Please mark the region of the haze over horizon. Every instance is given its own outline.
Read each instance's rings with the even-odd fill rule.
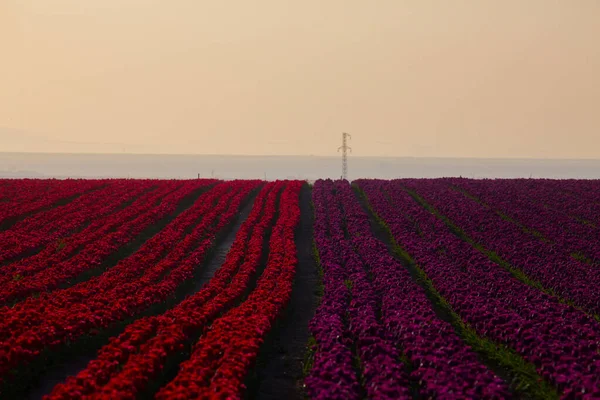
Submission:
[[[289,155],[336,155],[342,130],[353,134],[352,144],[355,156],[600,159],[600,44],[600,2],[592,0],[462,1],[443,3],[427,0],[365,2],[357,0],[306,1],[293,4],[268,0],[229,3],[213,1],[176,0],[168,3],[146,0],[4,0],[0,7],[0,151],[45,152]]]

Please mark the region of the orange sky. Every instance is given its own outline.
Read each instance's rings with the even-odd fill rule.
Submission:
[[[297,2],[269,0],[243,1],[181,0],[1,0],[0,5],[0,151],[45,151],[334,155],[343,130],[353,134],[354,155],[407,156],[600,158],[600,0],[457,0],[445,2],[434,0],[306,0]]]

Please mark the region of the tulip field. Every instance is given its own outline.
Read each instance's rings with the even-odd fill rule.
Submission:
[[[357,180],[280,181],[196,179],[192,180],[118,179],[76,180],[0,179],[0,399],[225,399],[248,398],[281,399],[600,399],[600,182],[590,180],[474,179],[448,178],[441,179]]]

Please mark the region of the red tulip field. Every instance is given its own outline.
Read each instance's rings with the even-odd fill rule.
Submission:
[[[318,180],[312,186],[303,181],[103,179],[93,180],[0,179],[0,399],[395,399],[599,399],[600,395],[600,182],[591,180],[474,179],[448,178],[346,181]]]

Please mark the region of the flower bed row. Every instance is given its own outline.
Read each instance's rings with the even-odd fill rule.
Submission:
[[[99,351],[97,358],[89,363],[87,367],[76,376],[67,379],[65,383],[57,385],[48,398],[63,399],[77,397],[81,395],[103,397],[133,397],[147,389],[148,385],[160,375],[169,358],[183,350],[188,341],[205,331],[211,322],[240,299],[254,271],[258,268],[263,248],[263,241],[276,214],[277,196],[285,184],[281,182],[267,183],[259,194],[248,217],[241,226],[222,266],[218,269],[213,278],[196,293],[161,315],[141,319],[128,326],[124,333],[114,338]]]
[[[273,229],[269,243],[269,253],[267,265],[255,288],[246,300],[216,320],[195,346],[190,359],[182,364],[179,372],[175,379],[159,391],[157,399],[171,399],[180,396],[206,398],[241,398],[243,393],[243,382],[251,367],[257,358],[260,347],[275,321],[289,301],[298,260],[294,238],[295,230],[300,220],[299,193],[303,183],[298,180],[288,183],[282,194],[279,204],[279,216]]]
[[[508,345],[536,367],[539,375],[551,382],[562,394],[564,398],[585,398],[589,396],[600,396],[600,325],[584,313],[561,303],[552,297],[515,279],[510,273],[491,261],[487,257],[453,234],[443,222],[420,205],[396,184],[392,183],[365,180],[360,182],[375,209],[386,221],[398,243],[407,251],[424,270],[436,289],[460,316],[467,323],[480,335],[501,344]]]
[[[207,226],[213,224],[219,214],[227,210],[229,203],[236,193],[232,190],[232,185],[223,183],[201,196],[195,204],[179,216],[156,235],[147,241],[140,249],[130,256],[121,260],[114,266],[100,275],[66,289],[44,294],[36,298],[30,298],[6,310],[6,322],[0,322],[0,338],[14,337],[48,320],[47,314],[65,310],[66,314],[73,313],[72,307],[78,307],[80,303],[99,295],[104,298],[117,286],[121,291],[113,301],[125,296],[123,285],[137,282],[140,275],[147,276],[159,267],[178,260],[187,255],[187,251],[198,242],[198,236],[205,234]],[[187,231],[195,223],[199,216],[203,219],[188,236]],[[242,187],[238,187],[238,202],[245,193],[239,193]],[[28,323],[19,325],[16,321],[26,319]],[[39,308],[44,308],[45,313],[35,313]]]
[[[314,231],[314,240],[322,271],[323,296],[313,318],[309,324],[309,329],[318,347],[311,370],[305,381],[307,393],[311,398],[357,399],[361,397],[361,386],[356,372],[353,366],[353,353],[354,339],[347,327],[346,314],[351,296],[350,289],[346,283],[349,276],[349,270],[338,260],[337,245],[345,241],[345,233],[342,223],[343,217],[340,207],[325,194],[328,189],[322,181],[316,181],[313,190],[313,201],[315,214]]]
[[[549,205],[557,209],[561,209],[576,217],[592,222],[596,224],[600,224],[600,185],[598,180],[590,180],[586,179],[576,180],[564,180],[562,179],[553,181],[549,180],[536,180],[540,184],[547,188],[547,200]],[[569,206],[567,209],[565,205]]]
[[[224,183],[208,193],[193,207],[159,234],[154,246],[146,246],[143,253],[125,260],[122,264],[95,279],[72,288],[54,293],[51,298],[33,299],[7,311],[0,330],[2,338],[7,337],[2,343],[3,353],[0,349],[0,359],[4,360],[0,374],[6,373],[7,369],[21,364],[35,358],[42,349],[73,340],[96,329],[106,328],[115,322],[123,320],[147,309],[150,305],[162,302],[175,291],[180,284],[191,277],[195,268],[201,263],[207,251],[211,246],[217,233],[230,223],[235,216],[242,201],[259,182],[253,181],[240,184]],[[185,233],[200,216],[204,217],[189,234]],[[160,261],[167,251],[167,257]]]
[[[566,256],[554,246],[524,231],[514,223],[501,218],[494,211],[466,198],[460,193],[437,180],[402,180],[401,184],[415,191],[462,230],[471,238],[497,254],[513,266],[521,270],[530,278],[541,283],[545,288],[550,289],[563,298],[571,301],[588,312],[600,314],[600,303],[597,298],[597,288],[600,283],[600,276],[589,268],[584,262]]]
[[[323,209],[335,216],[326,223],[315,223],[315,235],[324,271],[325,295],[311,326],[318,348],[313,368],[305,383],[312,398],[356,398],[360,395],[349,364],[349,351],[353,346],[360,361],[361,373],[366,395],[370,398],[412,398],[408,385],[413,382],[423,397],[458,398],[472,397],[491,398],[503,398],[509,395],[507,385],[478,360],[477,356],[454,332],[452,326],[437,317],[422,288],[412,281],[409,272],[390,255],[386,246],[372,235],[368,217],[361,207],[347,182],[318,181],[315,185],[315,204],[317,222]],[[343,286],[351,286],[352,299],[349,308],[347,334],[343,326],[343,307],[347,293]],[[329,241],[321,239],[326,235],[322,227],[345,226],[348,235],[342,235],[338,228],[333,230],[339,233]],[[414,370],[409,376],[399,358],[399,349],[394,348],[397,343]],[[339,201],[344,212],[342,217],[337,210]],[[321,190],[325,193],[321,199],[317,197]]]
[[[0,302],[5,302],[26,297],[39,292],[49,292],[85,271],[100,266],[106,258],[133,239],[145,229],[165,217],[174,212],[181,201],[204,186],[205,182],[188,181],[165,197],[157,207],[152,203],[141,206],[147,211],[140,214],[134,209],[130,210],[139,215],[133,219],[120,224],[117,230],[111,232],[99,239],[88,243],[76,256],[63,261],[49,268],[44,268],[38,272],[39,265],[30,266],[36,273],[25,272],[28,266],[18,271],[22,278],[9,281],[0,291]]]
[[[112,181],[96,191],[83,194],[65,205],[55,207],[45,212],[40,212],[18,222],[8,229],[0,233],[0,240],[3,244],[0,254],[0,263],[4,263],[8,260],[13,259],[26,252],[46,244],[63,236],[83,225],[90,220],[91,215],[101,211],[109,202],[127,198],[133,187],[122,182]],[[57,224],[51,222],[60,220],[65,223]],[[95,201],[101,199],[102,202]],[[110,212],[110,208],[106,211]]]
[[[325,289],[321,304],[309,326],[318,346],[313,367],[306,381],[308,394],[313,398],[361,398],[364,390],[368,398],[409,398],[407,376],[399,352],[389,338],[384,335],[381,325],[377,319],[378,307],[378,297],[369,279],[359,255],[354,252],[352,242],[346,235],[345,217],[340,204],[344,182],[337,185],[330,181],[317,181],[314,187],[313,200],[315,207],[315,240],[324,272],[323,278]],[[360,365],[353,361],[353,357],[358,357]],[[329,331],[329,322],[335,328]]]
[[[21,218],[48,208],[59,202],[90,191],[96,190],[108,184],[111,180],[74,180],[70,179],[64,180],[17,180],[15,193],[8,196],[6,202],[0,203],[0,225],[11,219],[17,218]]]
[[[534,229],[564,252],[564,256],[569,257],[573,253],[579,253],[595,262],[600,262],[600,229],[584,224],[561,211],[547,206],[548,200],[545,192],[537,189],[531,190],[520,180],[505,180],[481,181],[462,179],[449,179],[448,183],[453,184],[465,190],[493,208],[499,210],[520,223],[529,229]],[[579,202],[577,198],[571,196],[568,201],[562,203],[562,210],[571,210]],[[559,181],[549,181],[555,185],[550,186],[557,192],[561,185]],[[590,266],[593,272],[600,273],[596,266]]]
[[[48,179],[44,180],[40,179],[12,179],[4,178],[0,180],[0,186],[2,190],[0,192],[0,212],[14,206],[9,202],[32,201],[33,201],[40,196],[40,194],[48,191],[52,185],[58,184],[63,181],[52,179]]]
[[[44,255],[38,257],[46,258],[62,248],[71,234],[82,230],[94,220],[105,218],[113,213],[123,204],[136,197],[153,186],[150,181],[141,181],[133,185],[125,181],[116,181],[92,193],[85,194],[64,206],[55,208],[47,212],[39,213],[16,224],[8,230],[0,233],[0,240],[3,244],[0,256],[0,263],[22,256],[31,251],[49,244]],[[1,275],[13,277],[4,266],[0,271]],[[59,225],[55,221],[60,221]]]
[[[51,266],[55,267],[68,260],[82,264],[84,264],[89,251],[97,251],[93,249],[108,235],[150,211],[163,201],[166,196],[176,191],[181,185],[174,182],[166,182],[159,185],[156,189],[145,193],[128,206],[117,211],[98,218],[90,217],[89,225],[84,229],[66,238],[61,238],[60,242],[51,243],[38,253],[19,261],[5,266],[0,269],[0,285],[4,285],[13,280],[17,281],[26,276],[31,276]]]
[[[534,192],[535,200],[541,201],[545,205],[554,210],[575,218],[579,218],[581,222],[585,221],[600,225],[600,188],[598,181],[592,180],[545,180],[538,179],[534,180],[529,180],[527,184],[519,185]]]

